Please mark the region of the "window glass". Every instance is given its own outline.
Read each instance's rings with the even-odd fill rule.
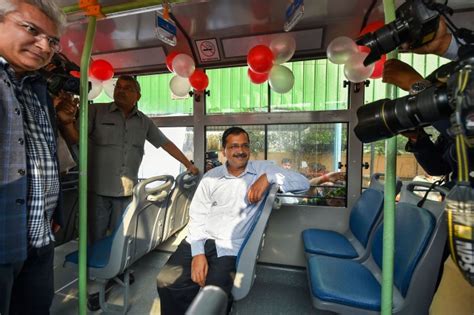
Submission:
[[[291,69],[294,75],[294,87],[287,93],[281,94],[271,91],[271,111],[310,111],[333,110],[340,110],[348,108],[348,89],[343,87],[343,82],[345,79],[343,72],[343,65],[337,65],[333,64],[326,59],[320,59],[316,60],[310,60],[286,63],[283,65]]]
[[[346,184],[344,171],[347,159],[347,124],[336,123],[332,124],[309,124],[287,125],[268,125],[268,159],[285,168],[289,168],[306,176],[310,181],[312,188],[305,196],[291,196],[287,194],[281,199],[282,203],[291,203],[332,206],[346,206]]]
[[[335,206],[346,206],[346,193],[345,168],[347,157],[347,124],[336,123],[330,124],[284,125],[250,126],[243,127],[249,134],[250,138],[251,160],[262,160],[266,159],[284,168],[289,168],[306,176],[312,183],[312,189],[303,195],[283,194],[279,196],[281,202],[287,204],[301,204]],[[226,162],[221,152],[221,140],[223,131],[231,126],[214,126],[206,128],[206,165],[208,169]],[[332,181],[330,176],[335,176]],[[333,173],[337,172],[337,176]]]
[[[266,112],[268,109],[268,88],[267,84],[254,85],[247,76],[247,71],[248,67],[232,67],[210,70],[205,71],[209,78],[209,85],[210,95],[206,97],[206,114],[213,114],[246,113],[253,112]]]
[[[193,115],[193,98],[189,96],[183,99],[176,98],[170,93],[169,82],[174,75],[175,74],[170,73],[161,74],[138,76],[137,79],[141,87],[141,98],[138,103],[141,111],[150,116],[168,116]]]
[[[184,166],[161,148],[157,149],[147,141],[145,143],[145,153],[139,170],[138,177],[142,179],[160,175],[171,175],[175,177],[186,170]],[[193,140],[194,136],[192,127],[161,127],[160,129],[170,141],[174,143],[185,155],[189,160],[193,160],[193,147],[194,149]]]

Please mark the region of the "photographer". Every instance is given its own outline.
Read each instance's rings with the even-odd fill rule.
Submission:
[[[434,143],[422,128],[420,128],[402,133],[408,140],[405,151],[414,153],[417,161],[429,175],[438,176],[446,175],[448,182],[448,186],[451,188],[457,178],[457,167],[456,150],[453,137],[448,134],[448,130],[452,126],[448,118],[434,122],[432,125],[440,134]],[[414,69],[409,65],[397,59],[390,59],[385,64],[383,74],[383,82],[392,84],[406,91],[411,95],[419,93],[433,84],[430,81],[426,80]],[[446,25],[442,17],[435,38],[430,42],[414,50],[412,52],[423,54],[433,53],[447,58],[454,59],[457,55],[459,47],[451,34],[447,32]],[[468,150],[469,164],[474,166],[474,154],[472,149]],[[471,186],[474,182],[474,178],[470,176]]]

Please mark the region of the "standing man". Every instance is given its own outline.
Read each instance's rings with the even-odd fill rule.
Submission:
[[[220,287],[230,296],[236,269],[236,257],[256,215],[259,203],[272,183],[278,185],[284,193],[309,190],[309,182],[303,175],[278,167],[267,161],[249,161],[250,149],[249,137],[246,131],[238,127],[231,127],[225,131],[222,137],[222,151],[228,162],[223,165],[212,169],[205,174],[198,187],[190,206],[190,218],[187,237],[178,247],[161,270],[157,278],[157,285],[161,303],[161,315],[184,314],[201,287],[208,285],[214,285]]]
[[[107,232],[113,230],[123,211],[132,199],[132,190],[137,181],[139,167],[143,158],[145,140],[147,140],[157,148],[161,147],[185,166],[190,173],[198,174],[199,170],[186,157],[155,125],[152,120],[137,109],[137,103],[141,96],[139,83],[131,76],[121,76],[116,83],[114,94],[114,102],[106,104],[89,104],[89,175],[89,200],[88,211],[89,241],[94,242],[106,236]],[[77,128],[72,122],[62,128],[64,137],[72,143],[78,143],[78,133]]]
[[[37,74],[37,70],[48,64],[54,53],[60,51],[59,37],[65,24],[65,17],[53,0],[1,0],[0,5],[0,182],[0,314],[48,314],[54,294],[53,273],[54,239],[51,221],[60,222],[58,206],[60,189],[57,153],[55,112],[47,91],[46,82]]]

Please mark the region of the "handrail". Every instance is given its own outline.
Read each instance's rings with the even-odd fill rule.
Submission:
[[[79,116],[80,120],[79,141],[79,315],[86,315],[87,311],[87,197],[88,145],[88,71],[80,71],[80,101]],[[89,21],[83,50],[81,58],[81,69],[89,69],[90,58],[96,30],[96,16],[89,16]]]
[[[381,314],[384,315],[392,314],[393,296],[393,280],[394,264],[395,222],[395,205],[396,183],[396,164],[397,142],[396,136],[386,140],[386,161],[384,197],[384,211],[383,250],[382,277],[381,310]],[[383,0],[384,11],[385,15],[385,23],[389,23],[395,20],[395,5],[394,0]],[[386,84],[386,92],[387,96],[392,99],[396,98],[396,89],[394,85]],[[398,49],[388,53],[388,59],[397,59],[398,55]]]

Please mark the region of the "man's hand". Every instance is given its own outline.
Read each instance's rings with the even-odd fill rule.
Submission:
[[[256,203],[262,199],[264,194],[267,190],[270,185],[268,181],[267,176],[263,174],[251,185],[248,191],[247,196],[250,203]]]
[[[406,49],[412,52],[419,54],[435,54],[439,56],[443,56],[446,52],[449,46],[452,39],[452,35],[447,32],[447,27],[445,22],[444,17],[441,17],[439,23],[437,32],[434,39],[426,44],[413,50],[409,50],[409,47],[405,44],[402,45],[402,48]]]
[[[194,175],[198,175],[199,173],[199,169],[193,164],[192,164],[187,168],[187,172],[192,174]]]
[[[199,286],[204,287],[208,271],[208,264],[206,256],[204,254],[200,254],[193,257],[191,265],[191,277],[192,281],[199,285]]]
[[[384,66],[382,82],[392,84],[406,91],[409,91],[412,85],[416,82],[423,80],[423,77],[413,68],[409,65],[397,59],[390,59],[385,62]]]
[[[57,118],[60,125],[64,126],[73,123],[75,120],[75,116],[77,111],[79,100],[78,98],[74,98],[74,96],[68,93],[64,92],[60,92],[58,96],[54,98],[53,102],[56,109]]]

